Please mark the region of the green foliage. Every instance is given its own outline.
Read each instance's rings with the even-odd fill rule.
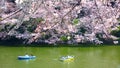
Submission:
[[[87,30],[83,27],[82,28],[81,26],[79,31],[84,34]]]
[[[116,30],[115,30],[111,32],[111,34],[117,37],[120,37],[120,31]]]
[[[117,37],[120,37],[120,25],[117,30],[115,30],[111,31],[111,34]]]
[[[17,24],[6,23],[4,26],[3,31],[8,31],[8,32]]]
[[[30,18],[29,21],[23,21],[25,22],[21,25],[24,26],[25,26],[29,32],[33,32],[36,28],[38,24],[42,21],[44,21],[44,19],[42,18]]]
[[[97,33],[96,35],[96,39],[97,38],[102,41],[103,41],[103,34],[101,33]]]
[[[3,26],[1,24],[0,26],[0,32],[4,31],[3,30]]]
[[[30,26],[26,29],[30,32],[32,32],[36,29],[37,25],[35,25],[31,26],[33,25]]]
[[[102,36],[102,34],[96,34],[96,36],[97,38],[101,38]]]
[[[120,32],[120,26],[117,27]]]
[[[44,21],[44,19],[42,18],[36,18],[37,19],[35,19],[37,23],[38,21],[38,23],[42,21]]]
[[[120,38],[116,40],[119,41],[120,44]]]
[[[22,26],[17,29],[15,30],[18,31],[20,33],[24,33],[25,32],[25,28]]]
[[[120,20],[117,21],[120,23]]]
[[[61,35],[60,40],[65,41],[67,41],[67,39],[68,41],[67,36],[62,36]]]
[[[73,19],[73,24],[76,25],[79,23],[79,19]]]
[[[41,37],[42,40],[49,39],[51,36],[51,34],[48,34],[44,32],[42,34],[42,39]]]
[[[37,23],[35,24],[42,22],[40,21],[44,21],[44,19],[42,18],[30,18],[29,21],[31,23]]]

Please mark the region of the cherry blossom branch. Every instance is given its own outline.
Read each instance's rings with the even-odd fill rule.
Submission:
[[[0,21],[7,20],[5,19],[9,18],[14,15],[23,10],[21,9],[20,9],[16,10],[16,11],[5,18],[4,18],[1,20]]]

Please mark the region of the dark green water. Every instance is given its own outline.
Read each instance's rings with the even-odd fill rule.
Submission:
[[[0,46],[0,68],[120,68],[120,46],[113,46],[97,47],[10,47]],[[33,54],[38,57],[35,60],[31,60],[27,61],[19,60],[18,61],[17,56],[22,55],[26,54],[25,53]],[[75,60],[72,62],[63,62],[59,61],[59,57],[63,56],[67,56],[65,55],[73,55],[75,56]]]

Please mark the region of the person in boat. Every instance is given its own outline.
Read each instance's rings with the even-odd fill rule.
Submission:
[[[25,56],[28,57],[30,56],[26,54]]]
[[[26,53],[25,56],[28,57],[30,56]]]
[[[32,56],[33,56],[33,54],[29,55]]]

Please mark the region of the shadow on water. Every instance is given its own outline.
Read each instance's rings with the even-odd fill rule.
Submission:
[[[20,42],[16,43],[11,43],[5,42],[7,43],[3,43],[1,44],[0,42],[0,46],[13,47],[86,47],[84,48],[91,47],[101,47],[114,46],[120,46],[119,44],[117,45],[111,45],[113,44],[109,45],[103,44],[98,45],[90,44],[76,44],[78,45],[74,44],[59,44],[55,45],[49,44],[43,44],[45,43],[41,44],[43,43],[39,44],[21,44]]]
[[[119,46],[120,44],[116,45],[112,44],[98,44],[100,45],[94,44],[88,44],[90,43],[84,44],[57,44],[57,45],[42,43],[37,43],[27,44],[23,44],[23,41],[26,41],[23,39],[18,39],[14,37],[9,38],[11,39],[1,40],[0,41],[0,46],[4,46],[15,47],[98,47],[111,46]]]

